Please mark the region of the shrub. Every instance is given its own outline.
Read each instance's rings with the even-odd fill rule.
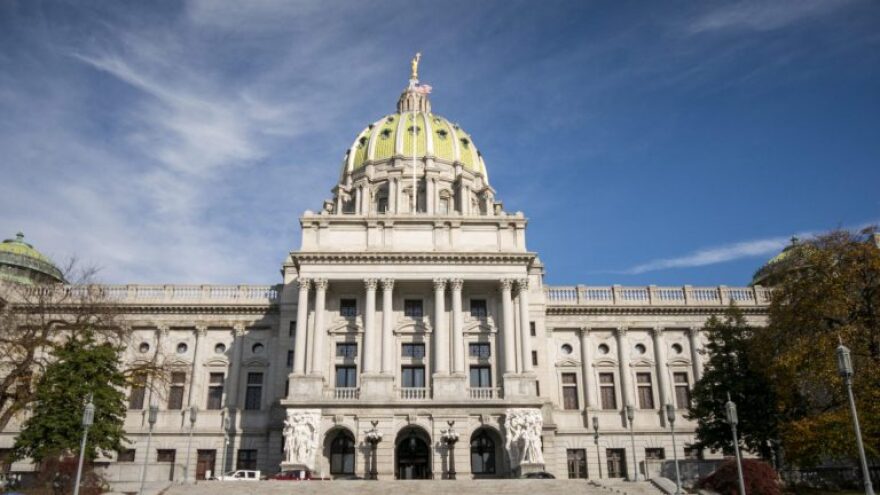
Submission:
[[[743,473],[746,495],[781,495],[782,491],[779,476],[773,468],[767,464],[758,460],[748,459],[742,459]],[[697,487],[715,491],[722,495],[738,495],[738,480],[736,460],[728,460],[720,465],[715,471],[698,482]]]

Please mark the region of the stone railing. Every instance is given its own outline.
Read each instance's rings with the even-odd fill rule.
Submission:
[[[641,287],[607,286],[579,286],[547,286],[544,290],[547,304],[551,306],[575,306],[579,305],[596,306],[616,306],[620,305],[639,306],[726,306],[731,303],[740,306],[769,306],[772,289],[759,286],[745,287],[729,287],[725,286],[703,287],[684,286],[680,287],[645,286]]]
[[[469,398],[475,400],[482,400],[501,399],[501,389],[493,387],[473,387],[469,389]]]
[[[430,397],[429,393],[429,389],[425,387],[403,387],[399,389],[399,398],[402,400],[424,400]]]
[[[94,301],[104,301],[122,304],[276,304],[279,297],[280,285],[133,285],[100,285],[43,287],[32,289],[32,293],[26,295],[30,298],[44,296],[49,300],[72,303],[88,298]],[[36,291],[42,291],[39,295]]]
[[[340,387],[338,388],[325,390],[325,397],[340,400],[355,400],[359,398],[359,387]]]

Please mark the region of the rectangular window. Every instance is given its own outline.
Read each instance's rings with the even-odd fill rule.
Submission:
[[[402,386],[405,388],[425,388],[425,378],[424,367],[402,367],[401,371],[402,377]]]
[[[129,409],[134,410],[141,410],[144,406],[147,376],[143,374],[139,374],[134,377],[129,396]]]
[[[536,396],[540,397],[541,396],[540,381],[536,380],[535,382],[536,390]]]
[[[577,382],[577,375],[574,373],[564,373],[561,375],[563,388],[563,407],[567,410],[575,410],[579,409]]]
[[[534,366],[538,366],[538,352],[536,351],[531,351],[531,355],[532,365]]]
[[[357,357],[357,343],[336,343],[336,356],[346,358],[353,358]]]
[[[645,459],[649,461],[659,461],[665,459],[665,452],[664,448],[645,448]]]
[[[131,463],[135,462],[135,449],[125,449],[117,452],[117,462],[124,463]]]
[[[468,347],[469,351],[469,356],[478,358],[483,359],[488,359],[491,355],[491,347],[489,343],[470,343]]]
[[[236,466],[236,470],[257,470],[257,449],[239,449],[237,453]]]
[[[567,449],[567,455],[568,477],[570,479],[583,479],[587,478],[587,472],[586,449]]]
[[[615,389],[614,373],[600,373],[599,377],[601,396],[601,405],[603,410],[616,410],[617,408]]]
[[[340,299],[340,316],[345,317],[353,317],[357,316],[357,299]]]
[[[487,307],[487,301],[484,299],[470,299],[470,316],[477,318],[483,318],[487,317],[488,312]]]
[[[654,409],[654,405],[653,390],[650,373],[637,373],[636,376],[638,392],[639,397],[638,397],[640,409]]]
[[[421,359],[425,357],[425,345],[420,343],[404,343],[401,348],[402,352],[402,357],[406,357],[418,359]]]
[[[702,450],[696,447],[690,446],[684,446],[684,455],[685,459],[698,460],[702,460],[703,458]]]
[[[690,398],[690,389],[688,375],[686,372],[677,372],[673,374],[674,376],[674,381],[676,400],[677,407],[684,410],[688,409],[691,401]]]
[[[170,463],[175,462],[176,452],[174,449],[157,449],[157,462]]]
[[[245,403],[245,410],[260,410],[261,408],[263,377],[263,373],[259,372],[249,372],[247,375],[247,383]]]
[[[405,299],[404,302],[404,316],[412,318],[419,318],[423,317],[423,301],[418,299]]]
[[[209,378],[207,409],[212,410],[220,410],[222,407],[222,402],[224,387],[224,373],[210,373]]]
[[[470,388],[485,388],[492,387],[491,372],[491,366],[470,366]]]
[[[289,336],[291,339],[295,338],[297,326],[297,322],[294,320],[295,321],[290,321],[289,330]]]
[[[171,381],[168,400],[168,410],[181,410],[183,407],[184,392],[186,379],[186,372],[171,372]]]
[[[383,196],[379,196],[377,200],[377,212],[381,214],[383,214],[387,212],[388,206],[388,201],[387,197]]]
[[[286,364],[288,368],[292,368],[294,359],[294,351],[292,350],[288,350],[287,353],[287,357]]]
[[[355,366],[336,366],[336,388],[353,388],[357,387],[357,375]]]
[[[530,335],[532,336],[536,336],[536,326],[535,322],[529,322],[530,331]]]

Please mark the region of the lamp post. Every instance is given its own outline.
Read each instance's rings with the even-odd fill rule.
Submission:
[[[634,432],[634,407],[631,405],[626,405],[626,416],[629,422],[633,455],[633,467],[634,477],[633,481],[639,481],[638,470],[638,466],[636,452]]]
[[[223,419],[223,429],[224,441],[222,461],[221,470],[221,477],[225,474],[227,465],[227,453],[229,444],[229,440],[230,418],[227,409],[227,413]]]
[[[740,495],[744,495],[746,494],[743,476],[741,460],[736,427],[738,423],[738,419],[736,405],[730,398],[730,394],[728,392],[727,397],[728,399],[725,405],[726,418],[731,428],[737,465],[737,470]]]
[[[184,469],[185,471],[184,481],[186,482],[189,481],[189,470],[191,451],[192,440],[195,423],[197,418],[198,408],[195,404],[190,407],[190,428],[187,448],[186,461]]]
[[[80,452],[76,479],[74,491],[74,495],[78,495],[79,493],[81,478],[86,447],[89,429],[93,424],[94,420],[95,407],[93,403],[93,398],[92,394],[88,394],[88,401],[84,409],[82,420],[83,431],[83,435]]]
[[[599,479],[603,478],[602,477],[601,461],[599,445],[599,420],[597,416],[592,416],[592,425],[594,432],[594,442],[596,447],[597,457],[597,462],[599,474]]]
[[[369,476],[369,479],[377,480],[377,445],[382,439],[382,433],[377,429],[378,421],[376,420],[371,421],[372,428],[365,433],[365,438],[371,447],[371,464]]]
[[[459,434],[454,429],[454,425],[455,421],[447,421],[448,426],[450,427],[442,432],[441,439],[446,445],[449,453],[449,467],[447,475],[448,479],[455,480],[456,476],[454,452],[454,448],[459,439]]]
[[[675,434],[674,426],[676,411],[674,406],[669,402],[666,406],[666,412],[672,438],[673,450],[676,478],[676,491],[674,495],[682,495],[680,471],[677,453],[676,437]]]
[[[142,469],[139,493],[141,495],[143,494],[147,470],[147,466],[150,450],[151,439],[154,426],[157,420],[158,410],[158,406],[154,404],[150,404],[148,412],[148,422],[149,428],[145,454],[144,457],[144,461]]]
[[[836,351],[838,362],[838,368],[840,376],[843,377],[847,390],[848,398],[856,437],[857,447],[859,452],[861,468],[863,477],[864,490],[866,495],[874,495],[874,492],[868,469],[864,448],[861,436],[860,427],[852,387],[852,378],[854,373],[852,363],[850,350],[841,342]]]

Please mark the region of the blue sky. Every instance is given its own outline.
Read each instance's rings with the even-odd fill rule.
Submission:
[[[433,85],[433,110],[463,125],[483,152],[493,186],[509,211],[523,211],[529,218],[528,247],[540,254],[550,284],[742,284],[793,235],[880,222],[880,4],[867,0],[817,0],[750,2],[431,1],[321,2],[210,0],[156,2],[4,1],[0,12],[0,238],[22,230],[37,247],[60,261],[72,255],[102,268],[101,278],[114,283],[276,283],[285,254],[299,245],[298,215],[329,197],[345,151],[358,131],[394,108],[415,50],[423,52],[422,80]]]

